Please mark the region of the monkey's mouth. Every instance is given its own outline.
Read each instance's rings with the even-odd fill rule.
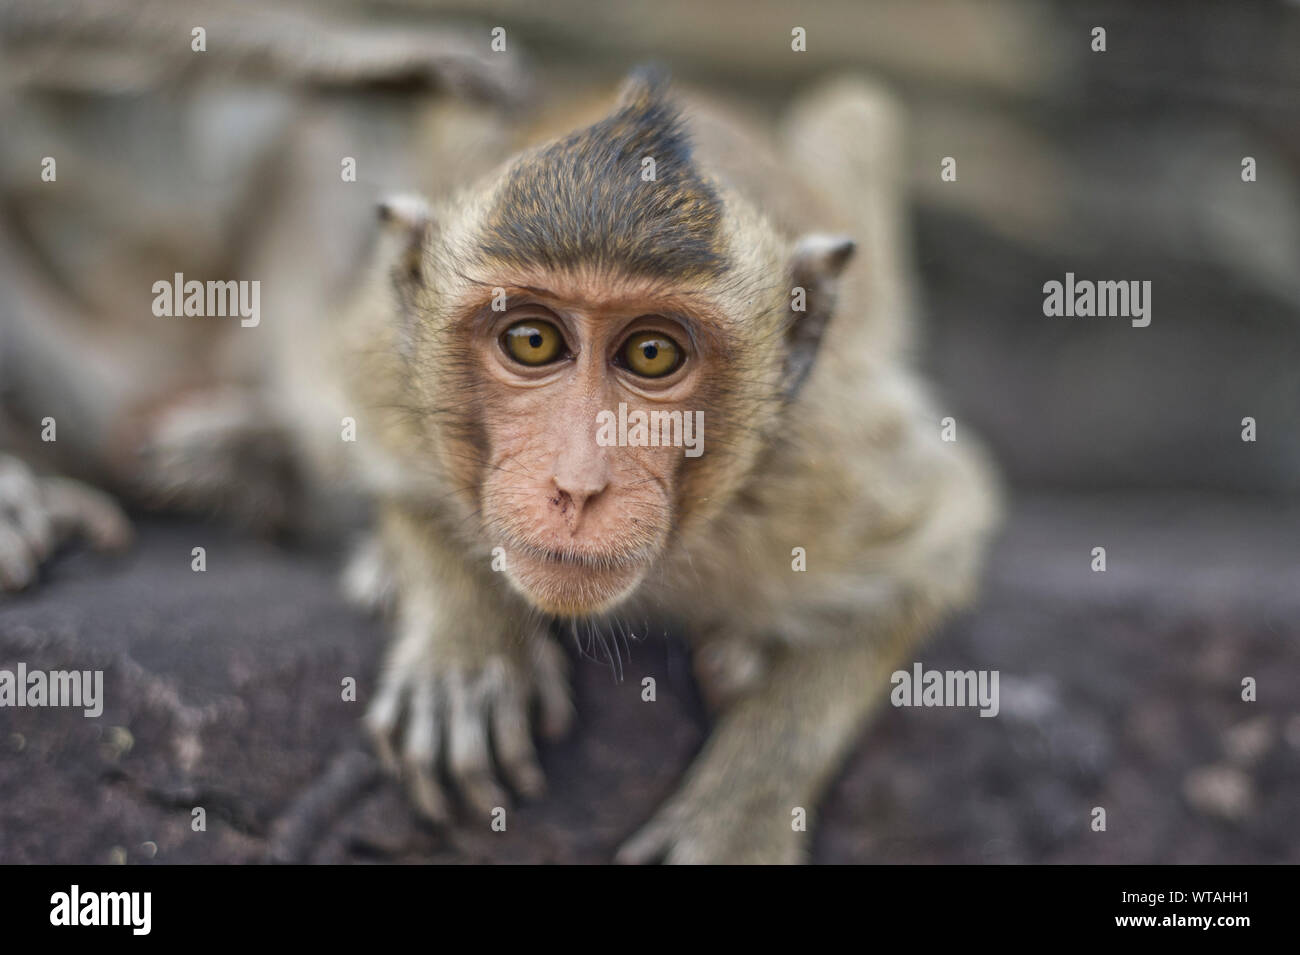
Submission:
[[[634,551],[628,554],[613,552],[587,552],[570,549],[541,548],[525,545],[519,549],[537,560],[554,564],[597,570],[617,570],[638,564],[644,561],[644,557],[641,553]]]
[[[506,570],[510,580],[534,606],[545,612],[560,616],[587,616],[607,611],[630,595],[642,580],[651,562],[651,555],[646,548],[621,549],[559,548],[520,543],[507,552]]]

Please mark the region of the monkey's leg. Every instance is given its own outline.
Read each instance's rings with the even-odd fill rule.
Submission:
[[[762,685],[730,704],[675,795],[620,849],[618,862],[648,862],[662,857],[668,863],[796,863],[807,859],[809,833],[793,826],[801,808],[808,817],[874,707],[887,697],[890,678],[914,638],[927,629],[911,617],[881,633],[861,633],[855,641],[815,647],[782,649],[773,659]]]
[[[443,761],[451,782],[475,811],[486,814],[508,802],[497,780],[497,770],[520,795],[534,795],[544,787],[530,733],[529,704],[538,704],[540,730],[546,738],[564,734],[572,720],[565,661],[540,616],[519,609],[485,567],[477,573],[455,549],[444,543],[427,515],[391,502],[383,507],[380,533],[397,572],[396,631],[376,694],[365,717],[383,761],[402,776],[418,809],[434,821],[445,821],[450,814],[446,794],[438,779],[437,766]]]
[[[290,427],[264,403],[253,386],[213,384],[174,395],[147,411],[133,429],[133,444],[118,455],[129,489],[149,506],[219,514],[255,530],[278,530],[295,525],[304,515],[303,481]]]

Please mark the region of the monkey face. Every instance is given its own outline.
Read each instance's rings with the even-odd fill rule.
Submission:
[[[488,186],[435,210],[394,208],[407,240],[391,274],[413,361],[415,408],[423,408],[425,448],[433,450],[440,489],[449,485],[461,519],[453,523],[474,548],[486,541],[505,550],[505,571],[513,586],[541,611],[568,616],[599,614],[631,595],[669,546],[706,530],[744,488],[766,447],[779,436],[781,410],[806,378],[833,302],[835,280],[852,253],[852,242],[815,236],[793,244],[758,212],[695,166],[684,124],[658,86],[634,86],[606,120],[514,158]],[[654,175],[643,177],[641,157],[655,158]],[[418,475],[428,462],[410,462]]]
[[[634,591],[665,546],[677,519],[682,468],[703,452],[705,417],[698,404],[710,354],[696,332],[697,321],[669,302],[635,294],[587,296],[578,287],[548,288],[512,286],[504,308],[485,311],[472,323],[470,350],[477,370],[486,460],[481,479],[481,512],[490,537],[506,550],[506,572],[513,585],[541,610],[569,617],[607,610]]]

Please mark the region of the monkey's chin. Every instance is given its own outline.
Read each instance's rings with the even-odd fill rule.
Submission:
[[[508,578],[533,606],[545,613],[563,617],[583,617],[597,615],[612,609],[632,594],[642,581],[648,568],[648,561],[641,560],[605,563],[563,561],[545,556],[523,553],[514,555],[507,568]]]

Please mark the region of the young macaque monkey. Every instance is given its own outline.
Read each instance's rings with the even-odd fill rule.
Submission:
[[[357,421],[359,460],[378,502],[378,542],[350,577],[362,589],[392,587],[397,633],[367,719],[382,754],[402,774],[418,808],[437,821],[449,818],[451,788],[480,813],[505,804],[504,784],[526,796],[542,786],[531,734],[533,712],[543,737],[563,733],[571,718],[563,656],[548,632],[551,619],[669,619],[693,639],[697,673],[718,722],[679,790],[618,852],[619,861],[800,862],[810,837],[791,822],[815,804],[914,643],[972,597],[981,552],[997,511],[992,479],[966,429],[952,442],[902,357],[907,313],[892,110],[880,95],[858,81],[836,82],[791,109],[781,148],[730,118],[698,107],[685,119],[655,72],[635,73],[605,118],[517,155],[489,178],[434,206],[408,198],[384,206],[389,227],[376,279],[340,326],[347,395]],[[681,431],[703,423],[690,454]]]

